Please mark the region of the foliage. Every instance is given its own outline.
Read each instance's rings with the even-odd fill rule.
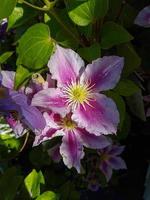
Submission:
[[[120,116],[117,135],[109,138],[116,144],[125,144],[127,139],[131,133],[131,126],[134,120],[146,121],[145,111],[149,106],[149,102],[145,103],[143,100],[143,94],[146,95],[149,91],[149,66],[150,62],[149,55],[150,50],[149,37],[150,30],[147,26],[141,27],[133,23],[139,11],[149,4],[146,0],[139,2],[131,0],[61,0],[0,0],[0,70],[15,71],[14,89],[22,93],[26,87],[30,94],[30,88],[27,88],[28,84],[32,81],[35,74],[41,74],[40,79],[36,80],[41,82],[46,79],[48,61],[55,52],[57,45],[67,48],[71,48],[81,56],[87,64],[101,57],[113,55],[124,57],[124,66],[120,80],[116,86],[108,91],[103,91],[104,94],[115,102]],[[31,199],[40,200],[77,200],[82,199],[82,192],[87,191],[91,182],[98,185],[100,184],[102,188],[108,187],[104,176],[96,167],[94,168],[90,157],[98,159],[97,150],[90,150],[85,147],[85,157],[82,161],[82,165],[81,174],[77,174],[74,169],[67,169],[63,164],[62,160],[58,163],[53,157],[52,151],[61,141],[60,137],[54,138],[41,144],[37,147],[32,147],[35,136],[33,132],[27,129],[26,134],[21,137],[16,138],[12,129],[7,123],[6,114],[0,110],[0,199],[5,200],[27,200]],[[145,200],[149,197],[148,179],[146,182]],[[90,167],[95,170],[98,175],[89,179],[91,175]],[[113,186],[115,180],[113,175],[111,183]],[[1,85],[0,90],[0,99],[2,98]],[[7,22],[3,19],[7,17]],[[146,85],[143,79],[146,80]]]

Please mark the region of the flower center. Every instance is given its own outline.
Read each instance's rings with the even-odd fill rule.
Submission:
[[[69,118],[67,117],[66,117],[62,119],[62,124],[63,128],[67,129],[72,130],[76,127],[76,123]]]
[[[92,87],[93,87],[92,85],[91,87],[89,83],[81,84],[80,82],[74,83],[72,83],[64,88],[65,98],[66,96],[68,105],[70,105],[76,108],[76,107],[81,104],[84,108],[84,105],[85,103],[89,104],[89,102],[92,98]]]

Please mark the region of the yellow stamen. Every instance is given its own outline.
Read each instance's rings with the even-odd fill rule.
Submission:
[[[61,124],[64,129],[73,130],[75,127],[76,129],[76,123],[69,118],[68,117],[65,117],[62,119],[62,123]]]
[[[67,98],[67,103],[70,105],[75,107],[81,104],[85,109],[85,105],[83,104],[87,104],[91,106],[90,104],[90,100],[93,99],[92,88],[94,86],[90,86],[90,84],[88,83],[81,84],[80,82],[74,83],[72,83],[64,88],[65,97]]]

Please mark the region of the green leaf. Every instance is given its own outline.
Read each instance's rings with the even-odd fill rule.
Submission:
[[[101,49],[99,44],[97,43],[94,44],[89,47],[82,48],[78,49],[78,53],[81,54],[79,55],[89,62],[91,62],[91,61],[96,59],[100,57],[101,55]]]
[[[48,26],[42,23],[38,23],[30,27],[20,39],[18,49],[17,48],[18,56],[17,65],[21,64],[25,66],[29,69],[36,70],[41,68],[46,64],[47,64],[49,58],[52,53],[53,49],[53,44],[52,40],[50,36],[50,31]]]
[[[125,79],[127,80],[123,79],[125,80],[121,80],[117,85],[114,90],[115,92],[122,96],[130,96],[139,91],[140,90],[139,88],[133,81],[129,80]]]
[[[69,16],[72,20],[75,23],[80,26],[86,26],[91,23],[100,18],[104,17],[106,15],[108,8],[108,0],[87,0],[86,2],[76,1],[68,1],[67,5],[69,10],[68,15],[69,13]]]
[[[21,65],[18,65],[17,68],[15,76],[15,89],[17,89],[27,81],[25,80],[29,80],[28,79],[32,74],[32,72],[31,72],[26,68]]]
[[[126,111],[125,103],[122,97],[116,93],[112,91],[107,91],[106,94],[107,96],[112,98],[116,104],[120,115],[120,118],[119,129],[121,129],[124,122]]]
[[[31,8],[23,5],[19,6],[21,5],[18,6],[18,4],[14,9],[11,15],[9,16],[8,21],[8,25],[7,30],[11,29],[12,28],[16,28],[26,23],[31,19],[33,20],[33,17],[37,15],[36,14],[37,12]]]
[[[13,27],[14,27],[15,23],[23,16],[24,11],[22,7],[15,7],[11,15],[9,16],[8,21],[8,25],[7,29],[9,29]]]
[[[53,192],[52,191],[49,191],[45,192],[39,196],[36,200],[58,200],[58,196]]]
[[[144,121],[146,121],[146,119],[144,107],[143,98],[141,90],[140,90],[133,95],[129,97],[126,97],[127,103],[132,113],[140,119]]]
[[[128,44],[124,44],[117,46],[117,54],[124,57],[125,59],[125,65],[123,71],[123,75],[126,76],[127,76],[134,72],[139,67],[141,63],[141,59],[136,52],[131,44],[130,43]]]
[[[7,60],[13,53],[12,51],[10,51],[3,53],[0,57],[0,64],[2,64],[6,62]]]
[[[19,186],[20,186],[23,180],[22,176],[19,176],[15,173],[17,172],[16,168],[12,167],[13,168],[10,168],[1,176],[0,181],[0,199],[5,200],[14,200]]]
[[[31,197],[34,198],[40,195],[40,184],[45,184],[45,181],[43,175],[41,171],[40,172],[36,172],[36,171],[34,168],[31,173],[25,178],[24,182],[27,189]]]
[[[101,35],[101,47],[104,49],[108,49],[114,46],[114,45],[118,45],[119,44],[128,42],[134,38],[121,26],[120,25],[113,22],[107,22],[103,25]]]
[[[1,0],[0,3],[0,20],[9,16],[12,12],[15,6],[17,1],[15,0]]]
[[[117,140],[125,140],[127,137],[129,133],[131,126],[131,120],[130,116],[126,111],[125,116],[121,129],[121,130],[118,131],[117,136]]]

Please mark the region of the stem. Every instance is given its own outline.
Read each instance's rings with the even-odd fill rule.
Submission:
[[[47,7],[43,7],[43,8],[36,6],[24,0],[23,0],[22,4],[23,3],[29,6],[30,7],[31,7],[37,10],[43,11],[47,11],[49,9]]]
[[[26,137],[22,146],[20,150],[18,151],[21,152],[22,152],[26,145],[29,137],[29,132],[27,132]]]
[[[68,32],[68,36],[69,34],[75,41],[79,43],[84,47],[85,47],[85,46],[81,40],[75,36],[73,32],[72,31],[71,32],[69,28],[62,20],[57,14],[53,9],[53,11],[51,10],[48,12],[54,17],[64,30],[67,34]]]
[[[118,21],[121,15],[123,10],[126,3],[126,0],[123,0],[119,11],[116,17],[115,21]]]

